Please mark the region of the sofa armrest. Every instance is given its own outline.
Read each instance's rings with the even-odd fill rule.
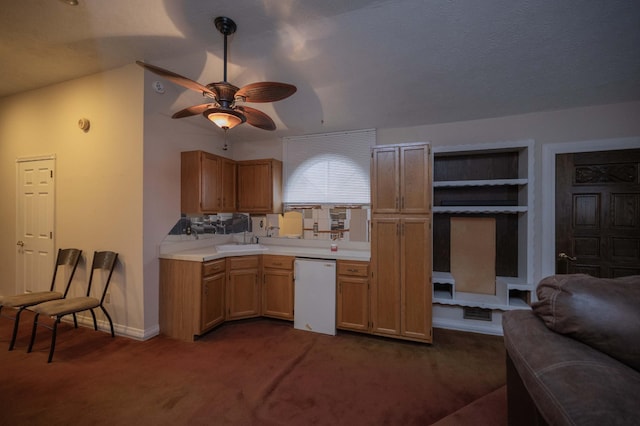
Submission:
[[[503,313],[503,325],[505,348],[523,384],[540,413],[547,423],[557,425],[597,425],[634,424],[640,417],[640,407],[637,403],[637,395],[640,395],[640,373],[624,364],[597,350],[576,340],[551,331],[545,325],[534,313],[528,310],[517,310]]]

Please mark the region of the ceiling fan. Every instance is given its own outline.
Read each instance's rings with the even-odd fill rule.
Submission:
[[[223,81],[204,85],[168,70],[140,61],[135,61],[138,65],[175,83],[184,87],[201,93],[211,100],[206,103],[189,107],[174,113],[171,118],[182,118],[200,114],[216,124],[225,131],[245,122],[258,128],[271,131],[276,129],[275,123],[268,115],[254,108],[236,104],[240,102],[247,102],[262,103],[279,101],[293,95],[297,89],[294,85],[276,82],[257,82],[239,88],[227,82],[227,36],[235,33],[237,26],[231,18],[221,16],[214,19],[215,26],[224,36],[224,64]]]

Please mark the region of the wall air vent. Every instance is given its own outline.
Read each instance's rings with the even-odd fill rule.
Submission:
[[[463,312],[463,318],[468,319],[486,321],[492,321],[492,312],[490,309],[486,309],[474,307],[464,307]]]

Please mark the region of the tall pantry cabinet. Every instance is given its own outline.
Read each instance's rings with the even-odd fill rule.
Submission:
[[[372,148],[371,159],[372,222],[371,237],[371,331],[376,334],[432,343],[431,228],[431,188],[430,145],[426,143],[383,145]]]

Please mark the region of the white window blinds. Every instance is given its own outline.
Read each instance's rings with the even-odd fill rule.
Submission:
[[[283,138],[284,196],[284,202],[288,204],[370,204],[370,148],[376,144],[376,134],[375,129],[357,131],[332,133]]]

